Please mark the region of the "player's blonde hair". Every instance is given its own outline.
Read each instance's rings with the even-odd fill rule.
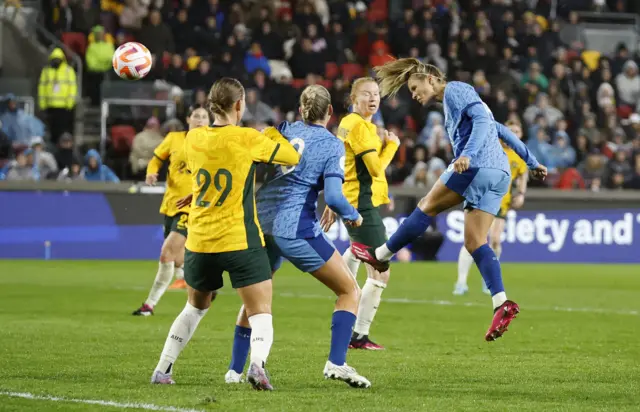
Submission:
[[[436,66],[424,63],[418,59],[414,58],[404,58],[395,60],[373,68],[379,83],[382,97],[389,96],[394,96],[409,79],[413,76],[420,78],[425,78],[432,76],[439,82],[446,82],[446,76]]]
[[[208,98],[208,108],[211,113],[219,115],[224,115],[230,111],[235,103],[244,98],[245,92],[244,88],[238,80],[233,78],[224,77],[216,81],[211,87]]]
[[[351,89],[349,96],[349,100],[348,103],[352,105],[355,103],[355,97],[359,88],[363,85],[370,82],[377,84],[376,80],[374,78],[370,77],[362,77],[353,81]]]
[[[302,118],[306,122],[316,122],[322,120],[327,116],[331,102],[331,97],[329,91],[321,85],[310,85],[305,88],[302,93],[299,100]]]

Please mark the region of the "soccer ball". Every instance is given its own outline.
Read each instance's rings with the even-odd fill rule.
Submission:
[[[127,80],[138,80],[144,78],[149,72],[152,66],[152,59],[150,51],[145,46],[140,43],[134,42],[127,42],[117,48],[113,56],[112,63],[114,70],[120,78]]]

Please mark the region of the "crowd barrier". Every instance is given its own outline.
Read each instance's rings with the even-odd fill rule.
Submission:
[[[161,217],[158,213],[162,189],[148,190],[133,184],[112,184],[88,183],[70,184],[55,182],[26,183],[22,182],[0,182],[0,258],[55,259],[157,259],[163,239]],[[508,213],[504,235],[503,261],[518,262],[640,263],[640,192],[565,192],[530,189],[524,209]],[[437,217],[434,229],[443,234],[445,240],[437,255],[439,261],[455,261],[463,241],[464,213],[460,210],[452,210]],[[425,191],[413,189],[391,189],[395,208],[381,207],[387,231],[390,236],[416,204]],[[347,230],[341,223],[337,223],[328,234],[341,251],[348,246]]]

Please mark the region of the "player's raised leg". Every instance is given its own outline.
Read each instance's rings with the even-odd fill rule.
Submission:
[[[501,259],[502,249],[502,235],[504,231],[506,214],[501,211],[497,216],[492,225],[489,232],[489,244],[499,261]],[[486,284],[483,279],[483,292],[490,295],[490,291]]]
[[[486,241],[489,230],[495,218],[492,214],[480,209],[474,209],[465,211],[465,246],[472,256],[487,286],[491,293],[494,311],[493,321],[485,336],[486,341],[492,341],[502,336],[511,322],[519,312],[519,308],[516,303],[508,300],[503,285],[500,262],[494,252]]]
[[[188,299],[187,303],[182,311],[175,320],[171,327],[158,363],[151,378],[151,383],[156,384],[173,384],[175,383],[172,377],[173,366],[178,357],[193,335],[199,323],[207,312],[210,306],[212,293],[209,291],[201,291],[188,287]]]
[[[389,266],[389,261],[399,250],[408,245],[416,238],[424,233],[432,223],[433,219],[437,214],[461,203],[464,199],[461,195],[446,186],[441,177],[436,183],[427,195],[419,201],[418,206],[404,222],[399,227],[397,231],[391,236],[387,242],[378,248],[374,249],[367,245],[356,243],[352,243],[352,251],[359,259],[371,265],[379,271],[383,272],[387,270]]]
[[[324,375],[326,379],[334,379],[343,381],[352,387],[361,388],[367,388],[371,386],[370,382],[364,377],[358,374],[356,370],[346,363],[347,351],[350,343],[352,330],[356,321],[356,311],[358,307],[360,295],[360,290],[355,280],[351,275],[350,271],[336,250],[323,266],[311,273],[316,278],[332,290],[336,294],[337,299],[332,317],[331,330],[331,344],[328,359],[324,368]]]
[[[167,236],[162,246],[157,272],[154,282],[147,298],[143,305],[131,314],[138,316],[146,316],[153,315],[154,309],[169,286],[174,275],[176,260],[181,259],[183,260],[186,236],[175,231],[170,231]]]

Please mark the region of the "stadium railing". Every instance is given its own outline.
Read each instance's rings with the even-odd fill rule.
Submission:
[[[42,258],[47,255],[57,259],[156,259],[163,240],[162,219],[158,212],[163,191],[162,186],[150,188],[140,183],[126,182],[118,184],[94,182],[12,182],[2,181],[0,187],[0,258]],[[503,261],[517,262],[640,263],[640,193],[631,191],[606,191],[600,192],[529,189],[525,205],[521,210],[509,212],[506,218],[503,248]],[[439,215],[432,228],[443,235],[444,242],[437,253],[438,260],[455,262],[464,239],[464,212],[458,207]],[[391,188],[395,208],[383,206],[381,210],[388,235],[392,235],[426,191],[422,189]],[[343,224],[336,224],[328,234],[338,249],[343,250],[348,246],[348,234]],[[324,205],[320,198],[318,211],[323,211]]]

